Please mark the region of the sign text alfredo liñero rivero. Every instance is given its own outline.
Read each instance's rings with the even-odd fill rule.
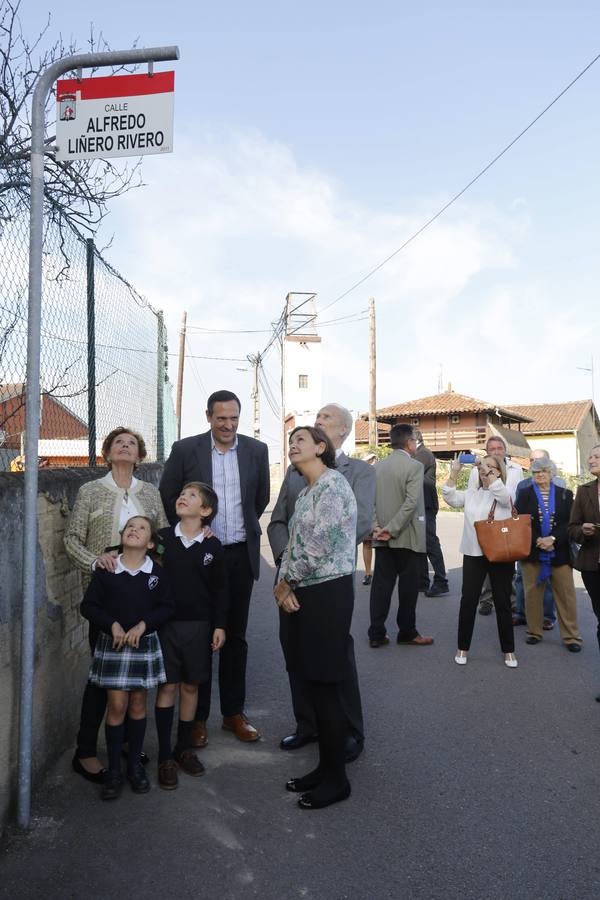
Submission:
[[[173,152],[174,71],[150,74],[128,75],[62,80],[57,81],[56,156],[57,160],[84,159],[133,156]]]

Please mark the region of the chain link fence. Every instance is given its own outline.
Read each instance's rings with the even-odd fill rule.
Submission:
[[[39,465],[86,465],[95,458],[99,461],[102,438],[118,425],[125,425],[144,435],[150,461],[163,460],[165,448],[176,438],[172,388],[167,376],[167,339],[162,316],[98,252],[91,241],[85,241],[70,230],[62,230],[53,225],[46,228],[44,240],[41,353],[41,408]],[[0,225],[0,470],[18,470],[23,467],[27,330],[28,253],[28,209],[16,206]]]

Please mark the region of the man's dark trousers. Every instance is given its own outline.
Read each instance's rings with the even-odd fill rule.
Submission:
[[[425,512],[426,536],[426,553],[420,555],[420,565],[419,582],[422,589],[429,589],[429,576],[428,559],[430,560],[434,571],[433,587],[448,588],[447,575],[442,551],[436,528],[436,522],[437,514],[435,510],[426,507]]]
[[[416,627],[416,607],[418,594],[419,567],[421,554],[405,548],[375,547],[375,564],[370,596],[370,617],[371,623],[368,634],[370,639],[382,639],[386,634],[386,620],[389,612],[393,590],[397,579],[398,583],[398,611],[397,615],[398,639],[402,641],[410,641],[418,635]]]
[[[248,646],[246,640],[246,633],[250,601],[254,580],[248,556],[247,544],[243,543],[224,545],[228,582],[229,608],[227,616],[226,637],[225,644],[219,652],[219,684],[221,711],[223,716],[237,715],[244,712],[246,681],[246,669]],[[212,667],[208,682],[199,686],[199,693],[196,719],[203,721],[209,718],[212,681]]]

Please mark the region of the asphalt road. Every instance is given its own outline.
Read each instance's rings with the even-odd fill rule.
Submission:
[[[600,687],[600,667],[594,620],[585,591],[578,590],[580,625],[586,646],[580,655],[566,653],[555,630],[538,647],[525,646],[523,628],[517,629],[518,670],[506,669],[499,650],[494,616],[478,619],[469,665],[460,668],[453,663],[460,584],[458,547],[461,517],[445,512],[437,520],[450,574],[451,595],[439,599],[419,598],[418,628],[436,638],[433,647],[367,647],[368,593],[358,576],[354,632],[367,729],[367,750],[349,769],[353,792],[350,800],[322,811],[302,811],[283,787],[287,778],[313,768],[315,747],[283,754],[277,742],[292,726],[286,676],[277,637],[277,615],[270,591],[273,577],[268,550],[251,609],[248,715],[265,736],[257,745],[242,745],[213,718],[209,746],[201,753],[208,772],[202,779],[181,778],[179,791],[136,796],[126,790],[117,803],[101,803],[95,788],[70,773],[67,753],[34,801],[34,830],[10,836],[0,851],[0,897],[12,898],[182,898],[193,897],[331,900],[448,900],[472,898],[491,900],[583,900],[600,897],[599,759],[600,705],[593,700]],[[156,759],[153,723],[149,724],[147,750]]]

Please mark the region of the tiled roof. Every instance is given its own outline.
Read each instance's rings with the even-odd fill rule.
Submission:
[[[514,407],[509,408],[501,407],[496,403],[486,401],[459,394],[453,391],[447,391],[432,396],[404,402],[377,410],[377,418],[392,418],[402,416],[416,417],[435,414],[444,415],[466,412],[493,412],[498,411],[503,417],[519,421],[528,420],[524,413],[518,413]]]
[[[579,430],[583,422],[593,405],[591,400],[583,400],[569,402],[549,404],[512,405],[511,408],[531,421],[523,426],[522,431],[526,434],[556,433],[573,432]]]
[[[368,420],[359,419],[355,420],[355,441],[361,443],[369,441],[369,425]],[[378,421],[377,426],[377,432],[379,437],[389,434],[392,425]]]

